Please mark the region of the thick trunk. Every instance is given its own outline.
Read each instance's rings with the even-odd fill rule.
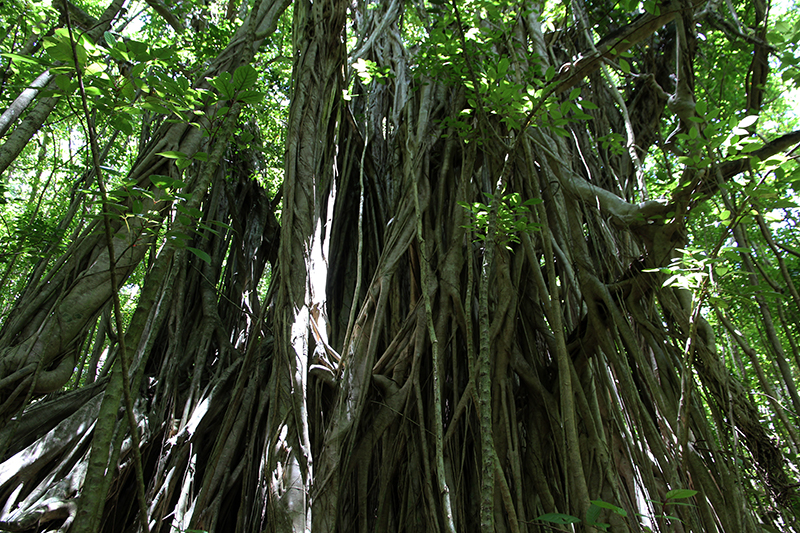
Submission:
[[[84,337],[110,298],[104,243],[88,230],[7,319],[0,337],[4,461],[0,466],[1,529],[69,529],[89,531],[134,531],[144,517],[153,531],[549,531],[570,520],[578,531],[760,531],[759,521],[788,524],[756,513],[759,497],[790,504],[794,490],[781,453],[745,388],[731,375],[695,300],[684,289],[663,286],[665,269],[686,245],[689,213],[751,162],[727,161],[714,174],[686,166],[670,197],[648,201],[641,160],[657,137],[669,100],[683,128],[694,128],[693,5],[685,1],[639,17],[594,44],[579,12],[576,29],[545,37],[531,7],[521,14],[445,4],[418,7],[419,35],[403,27],[412,12],[398,0],[352,6],[341,0],[294,3],[292,95],[287,128],[280,236],[272,202],[250,178],[258,156],[243,149],[226,150],[218,168],[186,170],[190,207],[202,207],[202,221],[185,249],[168,243],[153,256],[127,334],[149,513],[137,518],[128,423],[119,413],[119,372],[28,407],[10,423],[31,396],[56,390],[69,376]],[[142,186],[153,173],[176,173],[158,151],[223,153],[228,137],[206,148],[198,131],[184,124],[164,124],[141,154],[129,176]],[[672,20],[676,29],[624,97],[609,66]],[[249,37],[243,28],[203,76],[212,76],[250,61]],[[256,42],[269,36],[287,2],[262,0],[254,27]],[[143,259],[145,246],[120,251],[122,277]],[[790,134],[752,154],[761,160],[798,142]],[[759,473],[751,488],[745,490],[741,456]],[[697,491],[690,505],[676,505],[675,488]],[[347,9],[359,38],[347,56]],[[119,237],[133,243],[142,227],[119,225]],[[724,316],[723,323],[750,357],[756,354]],[[622,132],[622,150],[612,150],[604,139]],[[270,288],[261,301],[255,290],[269,272]],[[567,91],[581,87],[581,109]]]
[[[71,377],[78,336],[94,321],[111,296],[108,269],[108,254],[106,244],[99,236],[98,225],[93,223],[75,243],[66,261],[51,270],[32,292],[33,297],[20,300],[4,324],[0,336],[3,353],[0,363],[0,397],[4,403],[0,409],[0,419],[4,424],[18,409],[32,383],[38,384],[32,390],[39,394],[57,390]],[[152,233],[160,226],[170,204],[149,178],[159,173],[178,178],[179,173],[169,160],[158,155],[162,152],[177,151],[191,156],[203,148],[210,153],[212,148],[203,146],[204,140],[201,131],[184,123],[165,123],[155,134],[137,160],[127,178],[129,183],[146,190],[152,190],[155,198],[143,197],[140,214],[150,214],[116,222],[117,279],[124,281],[148,251]],[[253,52],[243,48],[253,46],[244,37],[251,20],[249,16],[229,45],[214,62],[204,77],[210,77],[235,68]],[[260,42],[274,30],[279,16],[287,5],[287,1],[265,2],[254,20],[255,38]],[[199,206],[208,185],[208,177],[187,179],[187,189],[197,197],[195,208]],[[227,138],[222,143],[227,146]]]
[[[277,412],[282,427],[276,427],[273,434],[283,441],[270,444],[285,451],[271,458],[270,467],[284,472],[284,479],[277,479],[273,489],[291,531],[324,531],[334,531],[336,515],[336,494],[338,487],[338,442],[332,441],[319,456],[319,465],[312,459],[307,394],[309,387],[309,370],[317,358],[327,359],[323,344],[326,329],[324,309],[330,232],[328,211],[337,158],[336,147],[343,113],[342,100],[345,47],[341,40],[344,30],[346,2],[338,0],[322,2],[299,2],[294,5],[294,43],[296,54],[293,75],[293,96],[289,114],[285,178],[283,184],[283,200],[282,235],[278,260],[276,310],[275,398],[270,407]],[[310,339],[312,320],[317,334],[316,351]],[[320,480],[319,486],[311,485],[314,478]]]

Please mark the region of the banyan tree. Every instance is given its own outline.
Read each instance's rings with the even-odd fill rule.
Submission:
[[[765,532],[798,530],[798,351],[800,251],[797,226],[794,114],[786,98],[794,88],[795,13],[760,0],[539,2],[535,1],[271,0],[93,5],[58,0],[33,23],[18,0],[4,6],[8,36],[2,44],[0,168],[4,196],[0,354],[0,530],[92,532],[429,531],[537,532],[562,531]]]

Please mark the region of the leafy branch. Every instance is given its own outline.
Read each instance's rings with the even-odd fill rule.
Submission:
[[[519,193],[511,193],[499,197],[497,209],[497,224],[496,229],[497,243],[509,249],[511,243],[520,243],[518,233],[537,231],[541,229],[541,224],[529,221],[530,207],[542,203],[542,199],[534,198],[523,201]],[[471,221],[463,227],[475,234],[478,240],[484,241],[488,234],[491,206],[480,202],[457,202],[460,206],[470,213]]]

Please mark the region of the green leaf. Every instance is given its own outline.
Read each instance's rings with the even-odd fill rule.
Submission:
[[[575,100],[580,94],[581,90],[580,86],[572,89],[569,95],[568,99],[571,100]]]
[[[167,188],[177,189],[182,188],[184,184],[180,179],[174,179],[168,176],[156,174],[149,176],[150,181],[159,189],[169,189]]]
[[[128,118],[120,115],[114,117],[113,123],[115,127],[123,133],[127,135],[132,135],[134,130],[132,125]]]
[[[68,76],[64,75],[60,75],[55,78],[56,85],[64,92],[67,93],[71,93],[75,87],[72,81]]]
[[[226,99],[232,99],[234,95],[235,89],[231,82],[231,76],[229,72],[225,72],[216,77],[208,80],[210,85],[216,89],[217,89],[218,93]]]
[[[197,218],[202,218],[203,214],[201,210],[197,208],[190,208],[181,203],[176,203],[176,207],[178,211],[187,215]]]
[[[153,102],[145,102],[140,106],[143,108],[154,112],[163,115],[167,115],[171,114],[170,110],[163,106]]]
[[[601,500],[591,500],[592,504],[604,509],[610,510],[615,513],[623,517],[627,517],[627,512],[623,509],[619,507]]]
[[[620,68],[624,73],[628,74],[631,70],[630,63],[626,60],[622,58],[619,58],[619,62]]]
[[[174,49],[171,47],[161,47],[163,48],[153,49],[152,54],[155,58],[163,60],[167,60],[171,59],[174,54]]]
[[[191,252],[206,263],[211,264],[211,258],[209,254],[203,251],[196,248],[187,246],[187,250]]]
[[[160,189],[165,189],[169,187],[171,183],[172,179],[167,176],[154,174],[149,177],[149,178],[153,185]]]
[[[741,149],[742,153],[750,153],[755,151],[761,148],[760,143],[753,142],[743,145]],[[756,157],[751,157],[751,164],[755,162],[754,166],[756,166],[758,161]]]
[[[128,49],[133,56],[136,61],[143,62],[149,61],[151,57],[149,53],[147,44],[139,41],[133,40],[128,40],[126,43]]]
[[[173,159],[187,159],[188,155],[182,152],[178,151],[166,151],[164,152],[160,152],[156,154],[166,158]]]
[[[73,55],[71,46],[68,41],[61,40],[57,40],[51,37],[46,39],[44,46],[47,53],[54,61],[61,61],[73,65]]]
[[[262,92],[253,90],[248,90],[242,92],[238,95],[237,100],[243,103],[249,104],[253,104],[258,103],[264,98],[264,94]]]
[[[111,32],[107,31],[106,31],[103,36],[105,41],[108,45],[108,46],[113,48],[116,44],[116,38]]]
[[[504,76],[508,70],[510,65],[509,60],[505,57],[503,57],[500,61],[497,68],[497,76],[500,77]]]
[[[587,512],[587,522],[591,525],[595,524],[599,517],[601,511],[600,507],[592,504]]]
[[[216,236],[221,236],[220,232],[203,223],[198,223],[197,226],[198,230],[198,234],[200,229],[211,233],[215,235]]]
[[[561,524],[580,523],[581,520],[573,516],[565,514],[557,513],[547,513],[536,518],[535,520],[540,521],[552,523]]]
[[[122,95],[129,100],[133,100],[136,94],[136,91],[133,85],[133,83],[126,81],[121,88]]]
[[[674,489],[667,492],[665,496],[668,499],[684,499],[689,498],[697,494],[699,491],[688,489]]]
[[[84,70],[84,74],[88,76],[102,72],[107,68],[105,64],[95,62],[91,64]]]
[[[254,86],[258,78],[255,68],[248,64],[247,65],[243,65],[237,68],[233,75],[232,83],[237,90],[244,90]]]
[[[37,65],[41,65],[43,62],[39,59],[12,53],[0,53],[0,56],[5,57],[17,62],[22,62]]]

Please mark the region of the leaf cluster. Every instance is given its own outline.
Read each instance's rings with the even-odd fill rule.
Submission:
[[[518,234],[522,232],[531,232],[541,230],[541,224],[530,221],[530,207],[543,203],[541,199],[534,198],[523,201],[520,194],[516,192],[501,196],[495,200],[497,208],[496,229],[497,242],[510,250],[510,243],[520,243]],[[489,232],[490,214],[492,206],[479,202],[468,203],[463,201],[457,203],[470,214],[470,222],[463,227],[475,234],[475,238],[481,241],[485,240]]]

